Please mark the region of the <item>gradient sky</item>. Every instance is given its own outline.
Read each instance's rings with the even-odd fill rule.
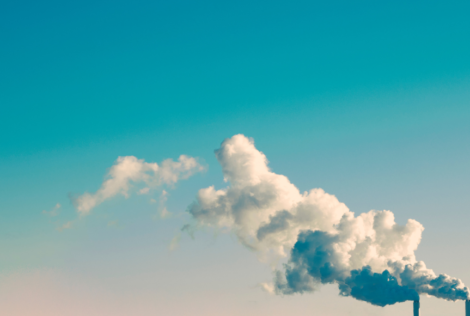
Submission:
[[[267,2],[173,1],[82,1],[78,2],[5,0],[0,5],[0,305],[7,315],[271,315],[386,315],[411,313],[411,302],[383,308],[340,296],[334,287],[326,286],[318,293],[280,297],[263,293],[257,284],[271,280],[271,270],[229,234],[216,234],[209,230],[197,231],[194,239],[183,233],[177,249],[169,250],[171,242],[190,217],[185,211],[201,187],[226,187],[214,151],[225,138],[240,133],[253,138],[258,149],[265,153],[274,172],[286,175],[301,191],[319,187],[332,194],[357,214],[373,209],[393,211],[399,224],[413,217],[426,227],[416,255],[438,273],[448,273],[470,284],[470,254],[468,250],[470,213],[470,1],[329,1]],[[152,163],[183,154],[198,157],[208,170],[178,183],[168,196],[167,208],[173,215],[167,219],[156,219],[159,190],[148,196],[117,197],[101,204],[88,216],[80,218],[68,197],[96,191],[118,156],[132,155]],[[425,315],[463,314],[463,304],[423,297],[421,306]],[[45,215],[59,202],[61,206],[56,217]],[[74,224],[68,229],[58,229],[71,220]]]

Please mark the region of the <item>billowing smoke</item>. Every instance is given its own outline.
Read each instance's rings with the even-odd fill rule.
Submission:
[[[297,242],[292,250],[290,261],[285,267],[285,275],[278,272],[275,285],[278,292],[288,294],[307,291],[314,291],[318,284],[336,283],[339,287],[341,296],[352,296],[357,299],[369,302],[375,305],[383,306],[409,300],[419,300],[418,292],[414,289],[399,284],[397,279],[387,269],[380,273],[373,272],[370,266],[365,266],[360,269],[349,270],[348,266],[342,264],[335,249],[340,242],[338,235],[333,235],[320,231],[307,231],[301,233]]]
[[[340,295],[349,296],[380,306],[419,299],[419,294],[423,293],[450,300],[465,299],[469,296],[468,290],[459,279],[443,275],[438,276],[421,261],[417,261],[414,253],[420,243],[423,227],[419,222],[411,219],[404,225],[399,225],[395,222],[393,213],[389,211],[372,211],[356,216],[334,196],[316,188],[302,194],[285,176],[273,173],[269,168],[266,156],[255,148],[253,140],[240,134],[225,140],[215,154],[222,168],[225,179],[231,185],[218,191],[213,186],[199,190],[196,201],[188,208],[198,226],[210,226],[216,228],[228,228],[236,233],[240,242],[257,252],[261,261],[272,261],[290,256],[282,271],[276,271],[273,283],[264,287],[278,294],[289,294],[315,291],[322,284],[338,284]]]

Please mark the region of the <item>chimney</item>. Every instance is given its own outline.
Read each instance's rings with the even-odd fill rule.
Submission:
[[[419,316],[419,312],[420,304],[419,300],[415,300],[413,303],[413,316]],[[468,313],[470,312],[470,304],[468,300],[466,305],[467,309],[467,313]],[[470,316],[469,314],[465,315],[468,316]]]
[[[465,302],[465,314],[466,316],[470,316],[470,301],[468,298]]]

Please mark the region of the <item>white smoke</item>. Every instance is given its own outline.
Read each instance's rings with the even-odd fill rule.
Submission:
[[[382,306],[416,298],[420,292],[451,300],[467,298],[468,292],[460,280],[443,275],[437,276],[421,262],[417,261],[414,253],[420,243],[423,226],[412,218],[403,226],[396,224],[391,211],[372,211],[356,216],[334,196],[316,188],[302,194],[285,176],[273,173],[269,168],[266,156],[255,148],[253,140],[241,135],[236,135],[225,140],[215,154],[222,168],[225,180],[231,185],[218,191],[213,186],[199,190],[196,202],[188,208],[198,224],[218,228],[228,228],[236,233],[240,242],[257,252],[262,261],[291,256],[283,274],[278,270],[274,284],[264,286],[283,294],[312,291],[321,283],[338,283],[341,293]],[[380,293],[388,293],[388,301],[374,297]]]
[[[148,163],[141,159],[131,156],[118,157],[117,161],[110,169],[105,179],[100,188],[94,193],[86,193],[71,200],[78,211],[82,216],[88,214],[92,209],[108,199],[120,194],[128,198],[130,190],[133,184],[143,183],[145,187],[140,189],[139,193],[144,194],[148,193],[150,189],[165,184],[171,186],[181,179],[186,179],[197,172],[203,171],[204,167],[200,165],[196,159],[182,154],[176,162],[171,159],[164,160],[159,166],[157,163]]]
[[[295,243],[300,230],[311,229],[329,231],[333,231],[334,227],[349,210],[332,195],[326,193],[321,189],[314,189],[309,192],[301,193],[285,176],[272,173],[268,167],[265,155],[254,147],[253,141],[242,135],[236,135],[224,141],[220,149],[216,151],[216,156],[222,167],[225,180],[229,182],[230,186],[221,190],[215,190],[213,186],[199,190],[197,198],[197,202],[191,206],[189,210],[199,224],[217,227],[229,227],[233,229],[243,244],[258,251],[262,259],[267,259],[267,255],[271,254],[277,257],[285,257]]]

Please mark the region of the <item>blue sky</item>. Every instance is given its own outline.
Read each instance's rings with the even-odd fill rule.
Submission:
[[[233,235],[215,235],[211,230],[197,231],[194,240],[183,233],[178,250],[168,251],[169,244],[189,218],[185,208],[194,201],[198,190],[212,185],[226,187],[214,151],[224,139],[240,133],[253,138],[258,149],[265,153],[274,172],[285,175],[302,191],[319,187],[334,195],[357,214],[371,210],[392,210],[400,224],[413,217],[426,227],[416,255],[439,273],[447,273],[470,283],[467,246],[469,213],[470,139],[470,38],[469,3],[464,1],[323,2],[217,2],[83,1],[79,3],[16,1],[3,1],[0,5],[0,199],[0,273],[5,285],[0,291],[12,293],[10,302],[23,299],[25,286],[34,294],[35,286],[51,288],[38,303],[45,315],[63,315],[64,311],[53,299],[59,292],[77,314],[117,315],[113,305],[125,315],[146,314],[186,315],[189,309],[196,315],[281,315],[289,310],[305,316],[315,309],[322,315],[387,315],[412,308],[405,303],[383,309],[340,296],[328,286],[319,293],[273,298],[255,286],[270,279],[272,271],[239,243]],[[167,209],[175,215],[166,220],[154,219],[158,207],[145,196],[117,197],[101,204],[90,215],[80,219],[68,196],[96,191],[118,156],[132,155],[156,163],[168,158],[176,159],[182,154],[198,157],[208,170],[179,183],[169,191]],[[429,299],[421,303],[427,315],[437,315],[441,310],[463,311],[462,304]],[[60,215],[50,218],[41,212],[50,210],[60,202]],[[56,229],[70,220],[74,227],[60,231]],[[80,297],[89,309],[85,311],[72,297]],[[11,313],[18,313],[19,307],[10,303]]]

